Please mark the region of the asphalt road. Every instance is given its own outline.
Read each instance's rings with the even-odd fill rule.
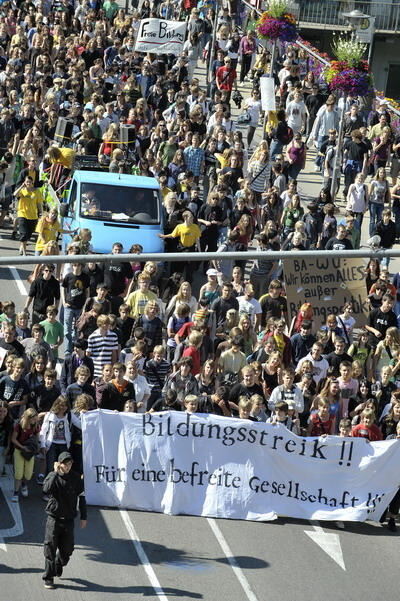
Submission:
[[[36,601],[49,598],[65,601],[88,601],[109,600],[111,594],[120,601],[134,598],[161,601],[172,599],[192,599],[242,601],[307,601],[321,597],[326,601],[371,601],[378,599],[397,601],[398,536],[375,524],[347,523],[344,530],[335,523],[311,524],[307,522],[282,519],[267,523],[206,519],[197,517],[175,516],[89,507],[88,525],[85,530],[76,529],[76,550],[61,579],[56,579],[57,589],[49,592],[43,589],[41,575],[43,564],[42,540],[45,520],[44,507],[40,487],[31,483],[30,498],[21,500],[18,511],[8,500],[12,482],[7,475],[0,478],[0,537],[9,534],[0,544],[1,599],[17,601]],[[317,534],[318,545],[305,531]]]

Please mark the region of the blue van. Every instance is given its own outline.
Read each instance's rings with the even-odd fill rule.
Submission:
[[[163,233],[163,216],[160,186],[155,178],[141,176],[95,171],[76,170],[73,174],[66,201],[61,204],[60,211],[63,218],[63,227],[72,229],[89,228],[92,233],[92,245],[95,253],[110,253],[114,242],[121,242],[126,253],[133,244],[142,244],[143,252],[156,253],[164,251],[164,242],[157,234]],[[62,246],[64,250],[72,240],[70,234],[64,234]]]

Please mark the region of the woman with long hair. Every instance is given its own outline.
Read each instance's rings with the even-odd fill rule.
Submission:
[[[329,404],[329,412],[330,416],[335,418],[335,431],[338,431],[339,420],[340,410],[340,389],[339,384],[336,378],[332,377],[326,379],[326,381],[319,394],[314,398],[313,405],[313,409],[317,410],[318,406],[318,401],[322,399],[326,400]]]
[[[365,278],[366,284],[367,294],[369,294],[372,286],[374,284],[379,280],[380,276],[380,263],[379,259],[371,258],[368,262],[365,271]]]
[[[382,367],[389,365],[393,357],[394,352],[400,350],[400,333],[397,327],[389,327],[386,331],[385,338],[378,343],[373,356],[373,371],[377,376],[381,371]]]
[[[261,196],[265,189],[267,181],[269,181],[270,173],[269,149],[264,145],[260,145],[255,151],[248,164],[248,177],[250,181],[249,186],[255,193],[258,204],[261,204]]]
[[[244,293],[244,288],[245,282],[244,284],[243,269],[237,265],[233,267],[232,274],[232,278],[231,282],[233,287],[233,292],[234,296],[242,296]]]
[[[262,196],[264,203],[261,207],[261,224],[263,228],[267,222],[271,220],[275,222],[276,224],[280,223],[282,216],[282,202],[280,197],[276,188],[272,187]]]
[[[19,491],[23,497],[28,497],[28,483],[32,478],[36,451],[38,451],[38,447],[35,443],[39,430],[37,413],[33,407],[25,410],[17,424],[15,426],[11,437],[11,441],[14,447],[14,493],[11,500],[14,502],[19,502]]]
[[[257,337],[250,319],[247,314],[241,314],[239,321],[239,326],[242,331],[243,342],[243,351],[246,357],[251,355],[257,343]]]
[[[60,454],[69,450],[71,442],[71,424],[79,428],[81,424],[79,418],[73,413],[71,413],[67,399],[63,396],[59,396],[53,404],[49,412],[45,415],[40,432],[40,445],[42,452],[46,457],[46,474],[52,471],[54,463]]]
[[[253,232],[253,225],[251,215],[243,214],[236,225],[233,229],[233,231],[237,231],[239,234],[238,243],[245,245],[247,248],[252,238]]]
[[[166,315],[169,316],[173,314],[178,306],[184,304],[190,306],[190,314],[193,315],[196,310],[198,306],[197,300],[192,294],[192,288],[190,282],[184,281],[186,282],[182,282],[177,293],[171,299],[166,309]]]
[[[294,231],[295,225],[299,220],[301,220],[304,214],[304,209],[301,207],[299,194],[295,193],[286,208],[284,209],[281,220],[281,224],[283,227],[283,237],[286,238],[290,233]]]
[[[209,359],[204,362],[200,373],[195,376],[198,382],[199,394],[204,396],[208,396],[212,395],[215,391],[216,383],[216,369],[217,365],[213,359]]]
[[[386,176],[386,171],[384,167],[379,167],[371,181],[369,188],[369,209],[370,213],[369,236],[372,237],[375,233],[377,224],[381,219],[385,203],[390,204],[391,196],[389,183]]]
[[[24,379],[28,386],[30,391],[30,396],[33,397],[35,393],[36,389],[44,383],[44,373],[46,369],[46,361],[43,355],[39,354],[33,359],[29,373],[27,373]]]
[[[270,354],[267,360],[263,365],[262,379],[263,385],[263,389],[265,398],[268,399],[271,394],[272,390],[281,384],[282,362],[281,356],[279,352],[275,351]]]
[[[119,127],[118,124],[111,123],[103,135],[102,142],[99,149],[98,155],[98,159],[100,164],[107,164],[111,161],[111,156],[114,150],[121,147],[119,143],[120,139]]]

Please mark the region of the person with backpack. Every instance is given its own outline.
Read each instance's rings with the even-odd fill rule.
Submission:
[[[261,205],[261,196],[264,191],[267,181],[269,181],[271,168],[270,166],[268,149],[261,145],[260,145],[253,154],[248,166],[248,176],[250,180],[249,185],[250,189],[254,192],[257,203]]]
[[[271,160],[275,161],[276,157],[281,154],[283,149],[293,138],[294,133],[292,128],[288,124],[286,117],[286,113],[284,109],[279,109],[276,114],[276,117],[278,122],[276,127],[271,131],[270,154]]]
[[[335,107],[336,101],[334,96],[330,95],[327,99],[325,104],[319,110],[313,126],[313,128],[309,137],[309,144],[313,139],[317,149],[320,150],[324,141],[328,139],[330,130],[334,130],[338,131],[339,127],[339,115],[337,110]],[[322,164],[321,158],[318,154],[315,161],[316,166],[315,170],[320,171]]]

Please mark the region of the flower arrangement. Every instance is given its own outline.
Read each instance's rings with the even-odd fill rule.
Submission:
[[[298,36],[298,32],[294,15],[287,11],[287,3],[283,0],[274,0],[269,3],[269,7],[267,11],[263,12],[256,24],[256,29],[258,37],[274,41],[291,42],[295,41]]]
[[[344,36],[336,36],[332,45],[332,49],[335,57],[340,61],[348,63],[353,63],[357,64],[362,62],[364,56],[367,50],[367,45],[360,42],[354,39],[349,39]]]
[[[332,91],[337,91],[352,96],[365,96],[373,91],[373,82],[368,62],[362,58],[366,50],[366,45],[354,40],[349,40],[339,36],[335,41],[333,45],[333,50],[337,59],[330,61],[329,65],[325,68],[323,76]]]

